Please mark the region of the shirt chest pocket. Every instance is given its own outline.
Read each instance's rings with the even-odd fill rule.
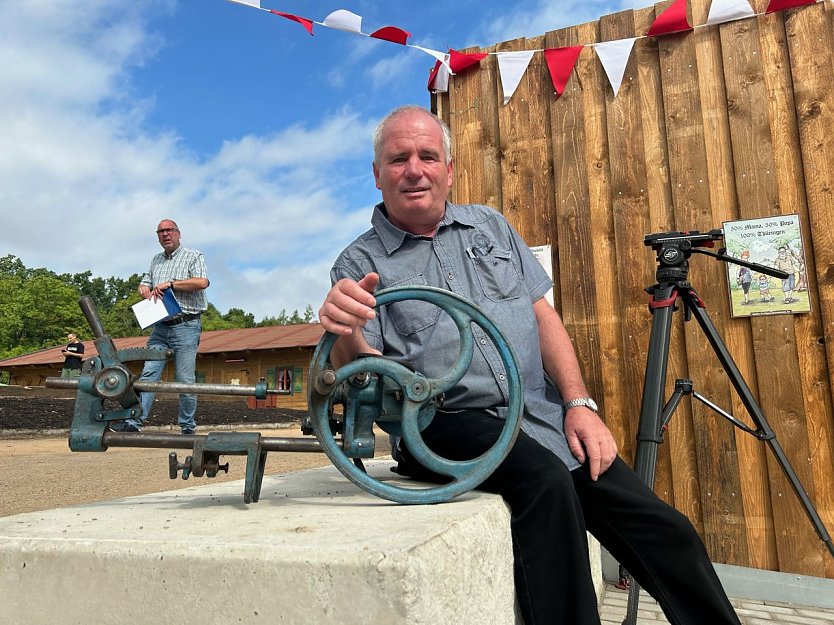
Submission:
[[[425,301],[412,299],[392,303],[385,306],[391,322],[398,334],[402,336],[408,336],[413,335],[434,325],[438,321],[441,309],[435,305]],[[386,288],[409,286],[429,286],[423,274],[417,274],[386,285]]]
[[[471,259],[481,287],[485,296],[494,301],[503,301],[519,297],[521,286],[521,278],[513,262],[511,252],[507,250],[492,249],[488,254],[479,255]]]

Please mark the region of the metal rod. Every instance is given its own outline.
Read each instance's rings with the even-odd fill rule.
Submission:
[[[235,385],[200,383],[193,384],[176,382],[156,382],[137,380],[131,385],[134,390],[140,392],[167,393],[184,393],[239,396],[256,396],[258,387],[253,385]],[[68,378],[50,377],[45,380],[45,385],[50,388],[67,389],[77,389],[80,381],[76,378]],[[277,390],[266,390],[267,394],[276,394]]]
[[[162,449],[192,449],[196,441],[207,436],[201,435],[165,434],[161,433],[127,433],[106,431],[101,438],[104,446],[111,447],[155,448]],[[303,438],[285,437],[262,437],[261,442],[261,450],[271,452],[323,452],[321,445],[317,439],[307,437]],[[247,455],[243,452],[223,452],[223,455]],[[339,439],[336,443],[340,448],[342,443]]]
[[[93,335],[96,339],[106,336],[102,324],[98,315],[94,301],[90,296],[86,295],[80,298],[78,302],[81,309],[91,328]]]

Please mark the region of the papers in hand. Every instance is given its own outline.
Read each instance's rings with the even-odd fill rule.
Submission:
[[[163,293],[163,298],[154,300],[154,298],[144,299],[131,307],[141,328],[144,329],[160,321],[181,313],[181,308],[170,289],[166,289]]]

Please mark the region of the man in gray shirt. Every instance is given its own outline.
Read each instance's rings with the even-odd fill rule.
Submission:
[[[157,227],[156,234],[164,251],[155,255],[139,286],[139,292],[143,298],[162,298],[165,292],[170,290],[181,307],[181,314],[156,323],[147,343],[148,347],[171,348],[174,352],[175,378],[176,382],[195,383],[196,358],[201,332],[201,314],[208,308],[205,290],[209,285],[203,253],[180,245],[181,234],[176,222],[164,218]],[[197,403],[196,394],[179,394],[178,423],[183,434],[194,434],[196,426],[195,416]],[[115,431],[138,432],[148,418],[154,401],[154,393],[141,393],[142,414],[139,418],[127,420],[112,426]],[[146,361],[139,380],[156,381],[160,379],[165,366],[165,361]]]
[[[374,176],[383,200],[374,210],[371,229],[351,244],[336,260],[331,275],[333,284],[318,314],[324,329],[340,336],[330,355],[337,367],[360,353],[377,353],[407,361],[425,376],[438,377],[458,354],[458,332],[452,320],[432,304],[418,301],[399,302],[374,311],[376,287],[427,285],[450,290],[471,300],[495,321],[518,357],[524,388],[524,418],[517,442],[504,462],[479,488],[501,494],[512,510],[516,592],[525,624],[599,625],[585,533],[588,529],[659,602],[672,624],[739,624],[698,536],[687,518],[657,498],[617,456],[616,444],[588,394],[572,344],[560,317],[543,296],[553,285],[524,242],[499,213],[485,206],[457,206],[446,201],[453,179],[450,132],[441,121],[420,107],[403,107],[390,113],[379,125],[374,139]],[[493,445],[503,426],[501,414],[508,395],[506,375],[494,345],[476,328],[473,363],[456,387],[446,393],[444,405],[421,435],[430,448],[443,457],[459,460],[477,457]],[[424,479],[437,479],[401,447],[401,469]]]

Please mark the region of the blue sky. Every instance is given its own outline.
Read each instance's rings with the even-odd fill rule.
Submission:
[[[105,277],[142,273],[159,247],[153,230],[160,219],[173,218],[181,227],[183,244],[204,251],[212,282],[208,298],[223,312],[238,306],[260,318],[312,305],[316,312],[329,286],[328,271],[338,251],[369,226],[370,208],[379,200],[371,173],[371,135],[377,119],[399,104],[429,104],[426,80],[434,59],[418,50],[315,25],[311,38],[300,25],[259,10],[223,0],[0,0],[0,245],[0,255],[15,254],[29,267],[46,267],[59,273],[87,271]],[[488,45],[594,19],[625,8],[648,6],[648,2],[616,0],[412,2],[262,0],[262,6],[322,22],[330,12],[343,8],[362,16],[364,33],[390,24],[411,32],[410,43],[441,51]]]

